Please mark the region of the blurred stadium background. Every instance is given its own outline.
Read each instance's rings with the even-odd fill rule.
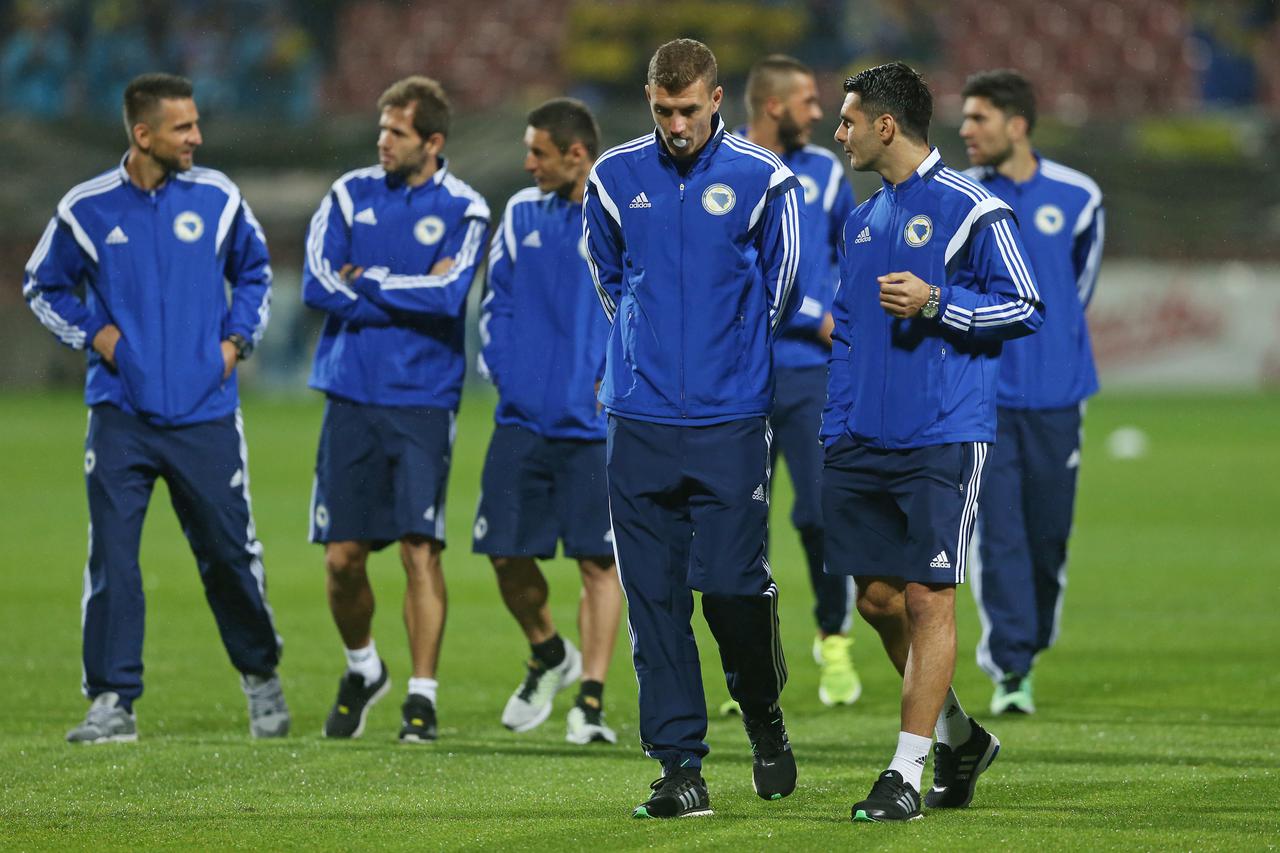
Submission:
[[[277,388],[298,388],[309,353],[312,324],[296,298],[306,222],[331,180],[345,170],[374,161],[375,98],[390,81],[414,72],[441,78],[455,102],[458,120],[447,149],[455,170],[499,208],[509,193],[526,184],[520,165],[523,112],[546,97],[571,92],[597,109],[609,143],[634,137],[649,126],[638,92],[652,47],[676,33],[697,36],[712,44],[720,60],[730,122],[742,119],[742,80],[751,62],[766,51],[790,51],[816,67],[829,117],[837,112],[845,74],[889,58],[903,58],[924,71],[939,97],[932,138],[954,166],[965,163],[955,132],[964,77],[981,68],[1017,66],[1036,82],[1044,116],[1036,138],[1041,149],[1097,178],[1109,211],[1106,262],[1093,316],[1095,340],[1108,386],[1241,386],[1253,388],[1280,383],[1280,173],[1272,156],[1280,137],[1280,20],[1275,0],[847,0],[630,2],[490,0],[226,0],[10,0],[1,3],[0,156],[7,176],[0,186],[0,262],[16,276],[62,192],[117,160],[125,146],[119,116],[120,91],[132,75],[161,67],[194,79],[207,141],[197,161],[222,169],[238,181],[267,230],[278,276],[272,329],[251,369]],[[80,363],[30,320],[17,287],[0,288],[0,387],[75,384]],[[865,174],[852,177],[860,198],[876,186]],[[816,141],[835,147],[826,128]]]
[[[635,747],[634,682],[623,636],[611,672],[608,707],[623,742],[588,757],[562,744],[561,710],[538,732],[514,738],[496,723],[525,651],[499,604],[487,566],[466,547],[494,398],[477,382],[465,393],[450,493],[450,621],[442,664],[442,742],[428,753],[395,749],[396,701],[375,708],[363,742],[332,745],[317,737],[341,659],[324,607],[319,550],[305,543],[306,507],[321,401],[304,387],[318,320],[303,309],[298,292],[306,221],[336,175],[374,161],[376,97],[393,79],[419,72],[441,79],[457,107],[447,152],[456,173],[484,193],[497,214],[508,194],[528,184],[521,167],[524,112],[547,97],[570,92],[596,108],[609,145],[650,129],[640,90],[648,57],[659,43],[679,35],[703,38],[720,58],[728,121],[742,121],[743,76],[762,53],[788,51],[816,67],[827,121],[815,141],[830,146],[845,74],[896,57],[923,69],[938,96],[932,138],[953,166],[966,165],[956,133],[963,79],[977,69],[1014,65],[1035,80],[1041,100],[1040,149],[1096,178],[1106,194],[1109,239],[1091,319],[1105,390],[1091,406],[1064,635],[1036,683],[1042,714],[998,725],[1007,749],[976,807],[873,842],[891,849],[1266,849],[1278,838],[1280,650],[1280,548],[1272,533],[1280,494],[1280,204],[1280,17],[1275,0],[541,0],[0,0],[0,300],[0,538],[8,549],[0,578],[0,679],[7,687],[0,847],[149,847],[615,849],[670,845],[776,849],[773,831],[798,850],[848,844],[847,803],[879,768],[897,725],[897,683],[866,626],[854,627],[867,694],[848,713],[824,713],[816,701],[807,585],[787,520],[789,484],[777,477],[774,525],[791,683],[784,698],[805,788],[780,809],[756,801],[745,786],[750,761],[736,723],[712,722],[714,824],[639,828],[622,820],[654,772]],[[196,160],[237,180],[268,233],[276,279],[272,324],[243,381],[257,515],[274,605],[288,646],[283,669],[296,735],[279,744],[251,744],[243,732],[243,701],[215,635],[185,543],[159,489],[142,546],[148,604],[147,695],[139,707],[142,741],[135,749],[70,751],[60,737],[78,718],[78,608],[86,515],[80,470],[82,356],[60,348],[22,303],[21,270],[62,193],[114,164],[126,149],[118,107],[125,82],[147,69],[185,73],[195,81],[205,143]],[[380,647],[397,678],[408,670],[398,614],[400,572],[384,554],[375,568]],[[961,593],[958,687],[979,714],[991,689],[972,661],[978,625],[968,592]],[[552,569],[555,617],[572,631],[576,571],[561,560]],[[709,702],[723,698],[714,653],[703,645]],[[860,199],[877,185],[865,175],[849,175]]]

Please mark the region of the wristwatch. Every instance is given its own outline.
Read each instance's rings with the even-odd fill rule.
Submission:
[[[938,315],[940,303],[940,291],[937,286],[929,285],[929,298],[920,311],[921,316],[927,319],[933,319]]]
[[[236,350],[238,360],[243,361],[249,358],[253,351],[254,346],[252,342],[236,332],[228,335],[227,340],[232,343]]]

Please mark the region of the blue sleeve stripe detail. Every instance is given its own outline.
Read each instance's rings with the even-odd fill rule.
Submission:
[[[326,193],[317,211],[313,216],[306,247],[306,256],[308,268],[325,289],[332,293],[340,293],[353,301],[357,299],[356,293],[350,289],[338,274],[334,272],[328,259],[323,256],[325,238],[332,210],[333,198],[332,193]]]
[[[1100,269],[1100,260],[1105,237],[1105,211],[1099,207],[1095,217],[1092,241],[1085,265],[1077,281],[1077,290],[1081,304],[1087,307],[1091,301],[1096,285]]]
[[[775,294],[774,304],[770,312],[772,330],[776,332],[793,285],[799,262],[799,214],[796,199],[798,193],[803,192],[793,175],[784,184],[789,182],[795,184],[796,190],[785,195],[783,222],[783,257],[779,269],[779,277]]]
[[[613,321],[616,311],[616,304],[600,280],[598,267],[591,248],[590,228],[584,217],[583,232],[587,247],[587,260],[592,279],[603,309],[609,322]]]
[[[383,274],[379,283],[382,290],[402,290],[446,287],[460,279],[463,274],[474,271],[475,262],[482,246],[488,220],[473,217],[469,222],[463,244],[448,272],[441,275],[417,275]]]

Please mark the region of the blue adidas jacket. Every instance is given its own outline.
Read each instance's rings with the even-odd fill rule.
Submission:
[[[806,145],[783,154],[781,158],[797,177],[803,190],[804,212],[801,222],[801,253],[804,263],[795,285],[798,303],[797,312],[784,327],[774,346],[775,366],[789,368],[827,367],[829,348],[817,338],[824,316],[830,310],[839,273],[838,253],[843,225],[854,207],[854,195],[840,158],[825,148],[814,145]]]
[[[490,209],[479,193],[449,173],[445,161],[422,186],[411,187],[374,166],[349,172],[336,181],[313,217],[307,237],[302,296],[306,305],[326,312],[310,380],[310,387],[353,402],[383,406],[457,408],[465,372],[464,321],[466,297],[483,251]],[[345,264],[365,268],[361,277],[347,284],[338,274]],[[455,259],[452,268],[442,275],[429,275],[430,268],[446,257]]]
[[[655,132],[611,149],[600,157],[590,174],[583,212],[589,262],[605,313],[612,322],[600,399],[613,415],[676,425],[700,425],[764,415],[771,410],[773,392],[772,345],[774,336],[795,310],[792,287],[800,262],[800,186],[794,174],[771,152],[725,132],[722,120],[716,114],[711,137],[683,176]]]
[[[995,441],[996,387],[1002,341],[1034,332],[1043,322],[1042,305],[1010,207],[972,180],[946,167],[935,148],[909,179],[896,186],[886,184],[852,213],[844,228],[840,285],[834,303],[835,331],[830,363],[828,398],[821,435],[828,445],[844,434],[873,447],[900,449],[969,441]],[[940,311],[936,318],[895,319],[880,307],[878,275],[907,270],[941,290]]]
[[[1097,281],[1103,247],[1105,226],[1101,190],[1089,176],[1037,155],[1040,167],[1028,182],[1017,184],[988,167],[965,172],[1011,206],[1020,224],[1020,232],[1047,310],[1043,326],[1035,335],[1007,344],[1002,355],[997,400],[999,406],[1018,409],[1048,409],[1072,406],[1097,392],[1099,386],[1085,313]]]
[[[548,438],[604,441],[607,423],[596,401],[595,382],[601,377],[609,325],[601,311],[586,262],[582,226],[582,205],[532,187],[518,192],[508,201],[502,221],[491,240],[486,294],[481,307],[480,331],[483,347],[479,360],[480,371],[494,381],[500,395],[494,418],[498,424],[520,426]]]
[[[234,183],[221,172],[200,167],[174,174],[154,191],[144,191],[133,183],[121,165],[73,188],[63,197],[26,267],[24,295],[35,315],[64,344],[87,351],[86,404],[111,404],[160,426],[178,426],[214,420],[234,412],[239,402],[235,371],[224,383],[221,341],[233,333],[259,342],[269,319],[271,272],[264,234]],[[107,324],[115,324],[122,332],[111,369],[92,348],[93,337]],[[83,285],[83,300],[75,293]]]

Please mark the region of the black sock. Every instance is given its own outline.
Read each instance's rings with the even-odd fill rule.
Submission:
[[[566,653],[566,648],[563,640],[558,633],[542,643],[531,644],[532,653],[535,660],[547,669],[555,668],[565,661]]]
[[[598,709],[602,708],[602,701],[604,686],[603,682],[588,680],[583,680],[580,684],[580,688],[576,702],[579,706]]]

